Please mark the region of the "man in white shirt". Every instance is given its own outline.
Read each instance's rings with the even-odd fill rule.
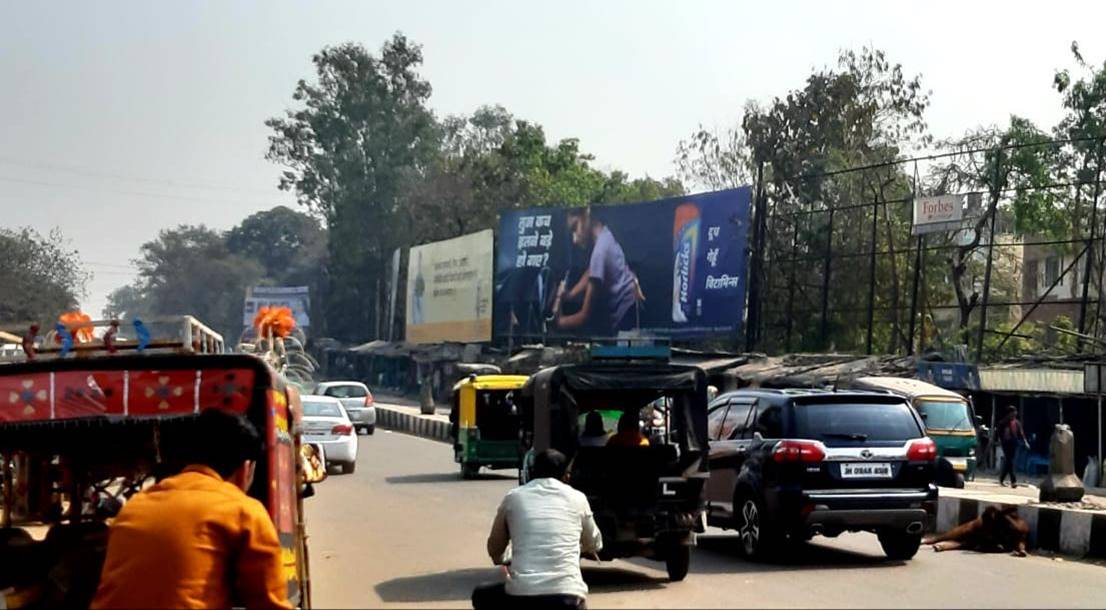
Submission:
[[[474,608],[584,608],[588,589],[582,577],[579,562],[582,554],[594,554],[602,548],[601,535],[595,522],[586,496],[563,482],[568,460],[561,452],[551,449],[536,453],[531,471],[531,482],[509,491],[499,506],[487,543],[487,551],[496,565],[508,565],[508,580],[502,584],[477,587],[472,596]]]

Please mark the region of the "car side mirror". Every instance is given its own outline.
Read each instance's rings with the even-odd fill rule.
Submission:
[[[984,422],[983,418],[979,415],[975,415],[974,417],[974,421],[977,427],[982,427]]]
[[[758,442],[764,440],[764,438],[760,431],[754,431],[752,439]]]

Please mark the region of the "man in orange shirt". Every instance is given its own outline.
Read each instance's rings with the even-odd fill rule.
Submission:
[[[281,572],[281,551],[275,526],[261,503],[245,494],[252,481],[255,461],[261,452],[261,440],[254,426],[244,417],[209,408],[200,415],[186,455],[188,465],[181,473],[167,478],[134,496],[123,508],[111,526],[106,559],[92,608],[228,608],[235,605],[250,608],[290,608],[285,579]]]
[[[641,428],[639,414],[639,410],[624,411],[617,422],[617,433],[611,436],[606,445],[608,447],[646,447],[650,445],[649,441],[641,432]]]

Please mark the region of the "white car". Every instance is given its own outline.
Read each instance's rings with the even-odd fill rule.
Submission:
[[[314,393],[339,399],[357,430],[364,430],[370,435],[375,432],[376,414],[373,395],[366,385],[360,382],[344,381],[329,381],[318,384]]]
[[[344,475],[355,472],[357,457],[358,441],[353,424],[339,400],[333,397],[314,395],[302,395],[304,442],[321,445],[327,466],[334,464],[340,466]]]

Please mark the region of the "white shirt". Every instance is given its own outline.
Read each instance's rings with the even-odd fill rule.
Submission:
[[[510,555],[509,579],[506,584],[506,594],[518,596],[547,595],[574,595],[585,599],[588,589],[582,577],[579,563],[581,554],[597,552],[602,548],[602,539],[585,495],[554,478],[539,478],[508,492],[499,506],[487,543],[488,553],[496,564],[505,563]],[[508,541],[512,549],[508,553]]]

